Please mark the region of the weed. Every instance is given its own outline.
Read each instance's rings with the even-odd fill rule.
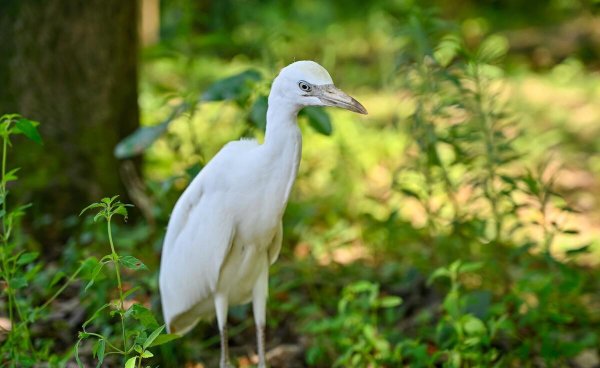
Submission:
[[[93,221],[102,219],[106,221],[106,227],[110,249],[110,253],[98,260],[93,260],[94,264],[90,280],[83,291],[89,290],[94,284],[95,280],[106,265],[112,264],[117,285],[118,299],[104,304],[94,312],[90,318],[84,322],[75,347],[75,356],[79,366],[83,367],[78,353],[83,340],[94,339],[92,354],[98,361],[98,367],[102,366],[106,356],[114,354],[123,356],[126,368],[142,367],[142,360],[153,357],[153,353],[148,349],[175,339],[178,335],[161,334],[165,327],[164,325],[159,325],[150,310],[141,304],[133,302],[127,307],[126,302],[140,287],[135,287],[125,291],[122,280],[122,267],[133,271],[147,270],[146,266],[136,257],[129,255],[122,256],[117,253],[113,240],[111,225],[113,216],[118,215],[127,219],[127,208],[132,205],[122,203],[115,196],[111,198],[103,198],[100,202],[94,203],[83,209],[80,215],[89,210],[97,210]],[[89,330],[88,326],[102,313],[107,313],[111,316],[118,315],[120,322],[120,337],[114,337],[101,328],[96,332]],[[125,324],[129,320],[133,320],[137,323]]]

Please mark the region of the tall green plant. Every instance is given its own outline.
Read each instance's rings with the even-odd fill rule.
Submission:
[[[25,252],[19,245],[14,236],[18,219],[24,215],[25,211],[29,205],[10,206],[8,202],[10,189],[10,184],[18,179],[16,175],[18,168],[8,169],[8,150],[12,143],[11,139],[14,135],[21,134],[41,145],[41,138],[36,128],[38,123],[24,118],[17,114],[8,114],[0,117],[0,136],[2,140],[2,155],[0,189],[0,219],[1,223],[0,250],[0,277],[2,281],[2,293],[6,298],[5,306],[9,323],[6,340],[0,349],[2,360],[8,361],[10,366],[24,365],[29,366],[34,364],[38,355],[31,339],[31,333],[29,328],[31,308],[22,291],[35,276],[39,272],[39,268],[33,264],[38,256],[38,252]]]
[[[42,264],[36,261],[40,253],[27,251],[25,245],[20,242],[18,222],[29,205],[19,205],[14,207],[9,204],[10,187],[17,179],[18,168],[8,169],[8,154],[13,135],[23,135],[37,144],[42,144],[42,140],[37,130],[38,123],[27,119],[17,114],[8,114],[0,117],[0,135],[2,139],[2,156],[0,190],[0,219],[2,223],[0,241],[0,278],[2,282],[2,296],[7,298],[4,303],[8,320],[8,329],[2,332],[6,335],[6,339],[0,347],[0,359],[9,367],[24,367],[35,366],[41,363],[58,364],[66,359],[53,351],[53,340],[32,335],[31,326],[46,317],[48,308],[76,279],[89,262],[81,262],[79,267],[69,276],[62,272],[55,273],[47,284],[40,288],[41,293],[50,295],[44,302],[40,302],[31,288],[25,289],[39,279],[45,277]],[[52,292],[53,288],[63,280],[62,285]]]
[[[122,277],[124,268],[135,271],[148,269],[142,261],[131,255],[119,255],[114,244],[112,230],[112,222],[115,215],[123,216],[127,220],[127,207],[133,206],[120,202],[116,196],[110,198],[103,198],[100,202],[94,203],[82,210],[80,215],[89,210],[97,210],[93,221],[101,220],[106,221],[106,228],[110,249],[110,253],[101,258],[94,266],[91,278],[84,290],[89,290],[94,284],[95,280],[106,265],[113,265],[118,295],[118,299],[114,301],[109,301],[96,310],[89,319],[84,322],[75,347],[75,356],[79,366],[83,367],[79,354],[79,348],[85,339],[95,339],[92,349],[93,356],[98,360],[98,367],[102,366],[106,356],[114,354],[123,356],[126,368],[141,367],[143,360],[153,357],[153,353],[149,351],[149,348],[168,342],[178,337],[177,335],[160,334],[166,326],[158,324],[151,311],[139,303],[132,302],[128,307],[126,302],[140,287],[135,287],[128,290],[124,288]],[[97,333],[88,327],[102,313],[107,311],[112,316],[118,315],[120,336],[111,336],[106,329],[100,329]],[[129,322],[132,320],[138,323]]]

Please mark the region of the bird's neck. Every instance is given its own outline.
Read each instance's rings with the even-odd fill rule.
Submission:
[[[278,188],[277,193],[282,196],[282,203],[287,203],[291,189],[296,177],[301,157],[302,145],[302,139],[300,130],[297,124],[297,117],[300,107],[291,105],[287,102],[276,97],[270,96],[267,114],[267,121],[265,137],[263,146],[267,154],[269,165],[273,171],[270,173],[277,176],[278,180],[285,179],[285,187]]]
[[[278,97],[270,96],[268,101],[267,120],[264,144],[273,150],[281,154],[292,146],[298,146],[301,150],[301,135],[297,123],[297,117],[300,107],[292,105]]]

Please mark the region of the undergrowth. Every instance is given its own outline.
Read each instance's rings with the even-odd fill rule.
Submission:
[[[386,88],[402,92],[396,122],[370,121],[381,128],[374,140],[384,142],[383,133],[406,143],[390,157],[373,159],[380,167],[393,163],[381,194],[368,197],[362,191],[366,169],[355,163],[367,137],[335,134],[329,114],[319,109],[306,110],[300,118],[312,127],[305,135],[310,143],[322,142],[323,134],[336,154],[330,163],[323,153],[307,151],[300,176],[284,220],[285,241],[280,259],[271,272],[268,335],[273,345],[292,344],[301,348],[301,364],[316,367],[540,367],[579,366],[578,359],[586,353],[599,354],[598,271],[581,265],[577,260],[590,252],[591,243],[565,250],[559,247],[562,240],[579,232],[566,221],[575,211],[557,189],[556,182],[561,173],[552,155],[538,163],[517,143],[532,134],[519,122],[505,89],[502,61],[509,48],[504,36],[490,34],[473,43],[456,24],[441,19],[435,12],[412,6],[380,19],[400,51],[388,63]],[[219,146],[212,125],[196,130],[200,109],[215,109],[220,120],[226,110],[231,121],[243,121],[234,134],[262,138],[268,81],[263,72],[252,69],[215,82],[201,93],[187,90],[159,125],[141,128],[117,147],[115,154],[123,160],[147,152],[149,177],[136,203],[148,222],[123,225],[114,220],[127,215],[127,206],[114,197],[105,198],[81,211],[97,211],[93,219],[106,222],[102,229],[86,220],[65,249],[65,262],[72,270],[50,270],[27,245],[18,221],[28,209],[7,198],[18,171],[9,168],[8,152],[15,133],[41,144],[35,123],[16,115],[3,115],[0,121],[3,148],[0,190],[2,231],[0,260],[1,298],[0,309],[8,321],[0,337],[0,366],[25,367],[45,362],[54,367],[76,362],[81,366],[181,366],[190,362],[218,360],[218,332],[213,325],[202,324],[176,344],[152,311],[159,309],[156,275],[163,232],[175,200],[208,160],[209,145]],[[66,348],[39,331],[65,294],[75,295],[84,312]],[[250,309],[242,306],[229,313],[236,327],[230,331],[231,346],[247,352],[254,342]],[[353,261],[336,262],[334,252],[345,247],[365,253]],[[171,158],[168,177],[159,176],[161,153]],[[193,55],[188,55],[181,75],[193,74]]]

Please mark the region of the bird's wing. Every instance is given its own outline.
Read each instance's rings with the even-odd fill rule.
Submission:
[[[279,255],[281,248],[282,244],[283,232],[282,223],[280,222],[278,229],[271,243],[268,248],[268,252],[269,264],[272,265],[277,259]]]
[[[178,221],[169,226],[168,233],[172,230],[179,230],[172,244],[165,245],[161,262],[160,279],[161,296],[164,316],[170,331],[177,332],[193,327],[200,317],[211,315],[213,306],[211,296],[217,285],[221,267],[230,250],[234,235],[235,227],[231,217],[224,210],[219,208],[221,200],[219,195],[203,195],[199,202],[191,207],[183,216],[176,219],[185,221],[183,225]]]
[[[230,209],[226,205],[228,201],[228,183],[222,168],[230,168],[235,155],[242,154],[252,146],[257,146],[248,141],[230,143],[223,148],[192,182],[177,202],[170,219],[163,247],[160,274],[160,285],[163,313],[169,330],[183,333],[193,327],[199,318],[212,314],[213,308],[211,295],[215,291],[222,264],[230,251],[235,232],[235,223]]]
[[[170,252],[171,248],[175,245],[175,241],[188,222],[190,214],[195,206],[197,206],[205,193],[210,194],[216,187],[223,190],[227,189],[225,183],[219,183],[219,179],[221,175],[218,168],[229,168],[231,159],[244,154],[254,148],[258,146],[258,141],[251,139],[242,139],[244,140],[230,142],[220,150],[217,154],[202,170],[194,179],[186,189],[177,202],[171,214],[163,246],[163,257],[165,252]]]

